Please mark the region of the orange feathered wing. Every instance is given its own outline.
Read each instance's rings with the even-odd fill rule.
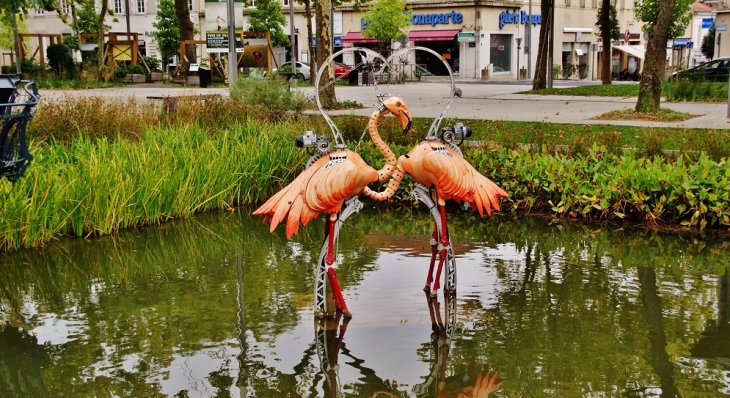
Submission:
[[[377,171],[366,165],[357,154],[348,151],[347,158],[339,161],[331,161],[329,156],[322,157],[304,171],[291,183],[273,196],[252,214],[265,216],[264,222],[270,221],[270,231],[273,232],[277,225],[286,218],[286,234],[288,238],[297,233],[300,223],[303,227],[322,212],[333,214],[339,212],[345,200],[359,193],[368,183],[377,179]]]
[[[508,194],[489,179],[480,173],[460,155],[447,146],[437,144],[423,143],[409,153],[409,158],[404,164],[405,169],[416,181],[428,186],[434,186],[439,197],[445,200],[451,199],[468,202],[473,210],[477,210],[483,216],[484,212],[491,216],[492,209],[500,210],[498,198],[508,196]]]

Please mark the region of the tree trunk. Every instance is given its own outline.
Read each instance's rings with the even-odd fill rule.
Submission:
[[[547,86],[547,73],[552,73],[552,68],[548,68],[548,53],[549,45],[550,25],[549,16],[551,15],[550,11],[555,0],[545,0],[541,2],[541,12],[543,16],[548,16],[541,23],[539,35],[539,43],[536,64],[535,75],[533,79],[533,90],[545,89]]]
[[[317,41],[316,54],[317,68],[321,68],[325,61],[331,54],[331,13],[331,0],[316,0],[315,6],[316,28]],[[330,64],[327,69],[323,74],[320,84],[320,88],[324,87],[319,94],[323,107],[330,107],[336,104],[335,88],[333,82],[335,76]]]
[[[190,12],[187,0],[174,0],[175,10],[179,25],[180,35],[180,40],[194,40],[194,25],[190,18]],[[195,63],[196,61],[195,44],[190,44],[185,46],[185,55],[188,63]],[[185,60],[181,60],[181,62],[185,62]]]
[[[108,11],[108,0],[101,0],[101,8],[97,22],[97,34],[98,52],[97,67],[98,75],[103,81],[107,81],[107,80],[102,72],[105,66],[104,53],[105,53],[104,36],[104,21]]]
[[[659,111],[661,94],[661,83],[663,79],[665,71],[666,53],[666,46],[669,34],[669,30],[677,0],[664,0],[659,2],[657,16],[653,25],[653,30],[649,39],[646,52],[646,57],[640,85],[639,95],[635,109],[638,112],[649,112],[654,113]]]
[[[601,6],[602,10],[603,21],[601,21],[603,25],[602,28],[603,35],[602,39],[601,79],[603,85],[612,85],[611,63],[612,59],[611,34],[610,24],[611,6],[610,0],[602,0]]]
[[[306,24],[308,40],[307,45],[308,50],[309,54],[310,72],[310,82],[314,82],[318,70],[314,67],[316,59],[315,47],[314,47],[312,39],[313,35],[312,22],[312,4],[311,0],[304,0],[305,11],[304,15],[306,19]]]

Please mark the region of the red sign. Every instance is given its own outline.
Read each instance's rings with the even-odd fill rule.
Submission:
[[[625,32],[625,35],[624,40],[626,44],[629,44],[630,34],[630,32],[628,28]]]

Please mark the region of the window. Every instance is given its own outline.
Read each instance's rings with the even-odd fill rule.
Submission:
[[[124,11],[123,8],[122,0],[114,0],[114,6],[113,4],[115,14],[123,14]]]
[[[189,11],[193,11],[193,0],[188,0],[188,9]]]
[[[283,5],[285,6],[289,6],[289,0],[283,0]]]
[[[145,14],[146,10],[146,7],[145,0],[137,0],[136,5],[136,13],[139,14]]]
[[[62,14],[70,14],[70,9],[68,4],[66,0],[61,0],[60,5],[60,10]]]
[[[44,16],[44,10],[42,9],[36,9],[36,15],[42,16],[43,14]]]
[[[247,7],[251,8],[255,7],[255,0],[244,0],[244,5]]]
[[[581,8],[585,8],[585,0],[580,0],[579,3]]]
[[[592,0],[592,8],[598,8],[598,0]]]

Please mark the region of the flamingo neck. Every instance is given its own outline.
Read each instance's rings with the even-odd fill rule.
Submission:
[[[372,141],[384,156],[386,161],[386,165],[395,166],[396,164],[396,156],[385,142],[384,142],[379,133],[378,128],[379,121],[382,116],[387,110],[382,112],[378,110],[374,111],[370,118],[368,125],[368,130]]]

